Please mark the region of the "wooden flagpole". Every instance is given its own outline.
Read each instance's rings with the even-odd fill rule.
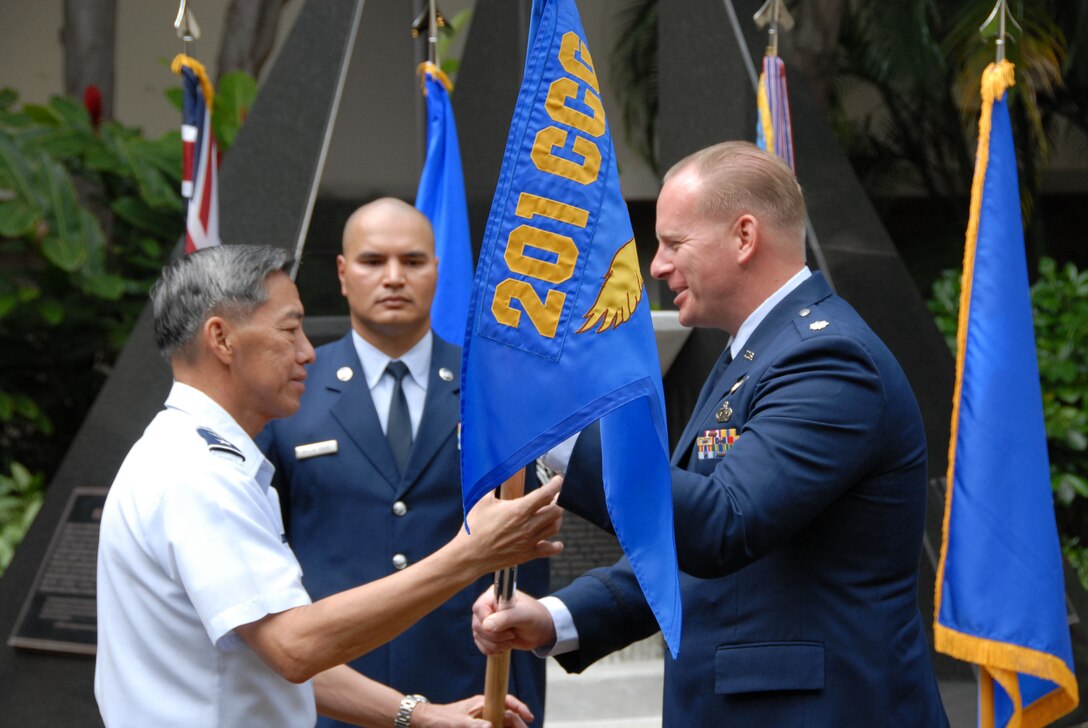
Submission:
[[[493,728],[502,728],[504,718],[511,654],[507,651],[496,655],[488,657],[486,667],[483,718],[491,723]],[[495,583],[497,610],[509,608],[516,590],[516,566],[495,572]],[[504,500],[520,498],[524,493],[525,472],[523,467],[503,483],[499,490],[499,497]]]

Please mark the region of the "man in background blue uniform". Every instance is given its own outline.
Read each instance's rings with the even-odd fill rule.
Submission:
[[[345,224],[342,254],[336,259],[342,292],[348,302],[352,331],[341,339],[318,349],[298,414],[272,423],[257,440],[275,466],[289,542],[302,565],[306,588],[315,599],[352,585],[384,577],[420,560],[445,543],[463,525],[458,437],[461,348],[436,336],[430,328],[430,313],[440,262],[435,259],[433,232],[425,216],[403,201],[385,197],[358,208]],[[473,646],[469,627],[473,599],[491,583],[486,577],[454,597],[395,640],[351,663],[362,674],[406,692],[421,693],[440,703],[481,692],[487,660]],[[512,658],[509,691],[528,704],[539,726],[543,721],[545,673],[543,660],[521,652]],[[542,560],[521,566],[518,583],[531,594],[545,594],[548,586],[548,565]]]
[[[671,459],[678,558],[682,573],[683,635],[678,660],[666,659],[663,724],[678,726],[887,726],[928,728],[947,726],[917,603],[917,582],[926,500],[926,452],[921,417],[913,392],[895,358],[853,309],[804,261],[805,215],[802,193],[791,171],[781,161],[745,142],[727,142],[691,155],[669,170],[658,200],[656,226],[659,248],[649,270],[672,289],[682,325],[720,328],[733,335],[706,382]],[[478,644],[487,652],[515,647],[552,653],[568,671],[578,672],[605,655],[658,630],[626,560],[591,572],[546,600],[518,599],[511,610],[495,613],[491,596],[480,597],[474,626]],[[599,438],[588,429],[579,436],[569,463],[561,505],[607,528],[600,474]]]

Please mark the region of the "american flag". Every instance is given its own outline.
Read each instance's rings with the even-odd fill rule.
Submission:
[[[185,253],[220,244],[217,178],[217,150],[211,124],[214,92],[202,64],[183,54],[176,57],[171,68],[183,78],[183,117],[181,131],[183,147],[182,194],[187,201]]]
[[[760,148],[772,153],[782,159],[791,169],[795,169],[793,154],[793,145],[785,67],[781,59],[776,55],[764,55],[762,72],[759,79],[758,99],[759,121],[757,125],[757,144]]]

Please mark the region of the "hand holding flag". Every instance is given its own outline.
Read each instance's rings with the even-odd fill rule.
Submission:
[[[650,314],[644,296],[631,225],[619,185],[618,172],[595,69],[573,0],[534,0],[525,71],[476,274],[462,368],[462,477],[466,509],[532,460],[599,419],[606,503],[618,536],[674,656],[679,648],[681,617],[663,393]]]

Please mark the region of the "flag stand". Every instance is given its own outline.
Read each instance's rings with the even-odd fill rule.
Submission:
[[[494,728],[501,728],[503,724],[511,655],[510,650],[487,658],[485,677],[485,699],[483,711],[483,718],[491,723]],[[516,571],[518,567],[514,566],[495,572],[495,585],[497,609],[502,610],[511,606],[516,590]],[[499,497],[504,500],[520,498],[524,493],[525,470],[520,469],[500,486]]]

